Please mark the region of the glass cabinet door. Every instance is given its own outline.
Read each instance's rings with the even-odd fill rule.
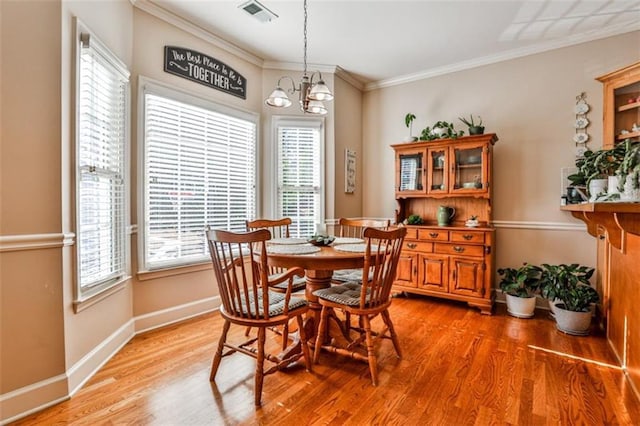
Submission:
[[[448,149],[446,148],[442,148],[438,149],[429,149],[427,156],[429,164],[428,165],[428,193],[439,193],[447,191],[448,177],[447,169],[448,161],[447,157]]]
[[[486,156],[483,148],[484,144],[479,146],[459,147],[453,148],[453,157],[454,165],[451,178],[453,183],[451,191],[470,192],[477,192],[484,191],[488,188],[487,179]]]
[[[400,155],[398,159],[399,163],[399,173],[398,192],[409,192],[424,191],[424,176],[423,159],[424,155],[421,151],[420,153],[415,153]]]

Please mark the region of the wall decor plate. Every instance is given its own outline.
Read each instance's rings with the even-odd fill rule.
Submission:
[[[590,109],[589,105],[584,102],[579,102],[575,105],[574,110],[574,112],[577,114],[583,114],[587,113]]]
[[[576,133],[573,137],[574,142],[577,143],[586,143],[589,139],[589,135],[586,133]]]
[[[575,124],[574,125],[576,129],[582,129],[586,128],[589,124],[589,120],[583,117],[580,117],[575,120]]]

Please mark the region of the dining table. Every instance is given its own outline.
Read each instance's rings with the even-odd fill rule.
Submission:
[[[269,265],[284,268],[299,267],[305,270],[306,283],[305,296],[310,309],[305,320],[305,332],[312,343],[317,333],[322,308],[318,301],[318,297],[313,294],[316,290],[330,287],[334,270],[352,269],[363,268],[366,246],[364,240],[357,238],[346,238],[336,237],[332,244],[321,246],[315,246],[303,240],[293,239],[278,239],[268,242],[267,253]],[[338,322],[337,316],[332,317]],[[303,243],[293,244],[297,242],[305,242]]]

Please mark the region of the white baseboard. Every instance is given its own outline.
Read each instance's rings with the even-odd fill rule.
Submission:
[[[220,296],[208,298],[135,317],[126,323],[108,337],[76,363],[63,374],[0,395],[0,425],[4,425],[69,399],[73,395],[128,342],[137,334],[216,310],[221,305]]]
[[[176,306],[135,317],[135,333],[137,334],[154,329],[177,322],[209,312],[216,310],[221,304],[220,296],[216,296]]]

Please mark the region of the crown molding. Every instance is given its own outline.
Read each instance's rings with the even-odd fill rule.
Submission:
[[[335,75],[362,92],[364,90],[365,84],[361,81],[342,68],[336,65]]]
[[[263,69],[282,70],[295,71],[299,72],[303,72],[304,70],[303,64],[299,63],[291,62],[264,61],[262,65]],[[337,67],[333,65],[312,64],[307,64],[307,71],[310,72],[318,71],[326,73],[330,73],[335,74]]]
[[[340,66],[334,65],[308,64],[307,68],[308,72],[319,71],[322,73],[330,73],[340,78],[357,89],[361,91],[364,89],[364,83],[359,80],[342,68]],[[263,69],[303,72],[304,68],[302,64],[298,63],[287,62],[265,61],[263,65]]]
[[[262,67],[265,60],[223,39],[195,24],[165,9],[149,0],[130,0],[133,6],[181,29],[214,45],[215,46],[232,54],[248,62],[261,67]]]
[[[565,38],[565,39],[546,42],[535,45],[498,54],[486,56],[441,67],[431,69],[420,72],[378,81],[366,84],[363,91],[367,91],[394,86],[420,80],[426,79],[483,66],[553,50],[624,34],[633,32],[640,31],[640,22],[635,24],[622,27],[612,26],[608,28]]]

